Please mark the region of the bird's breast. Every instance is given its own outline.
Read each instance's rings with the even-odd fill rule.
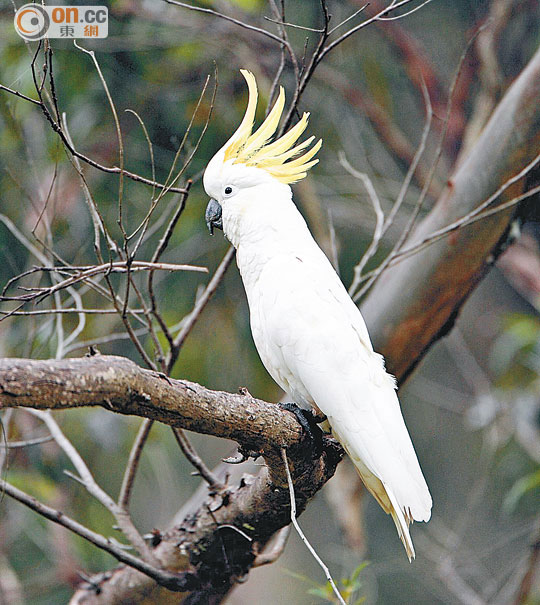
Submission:
[[[300,379],[289,354],[297,346],[293,341],[296,337],[287,327],[291,314],[284,308],[284,298],[289,299],[290,294],[284,278],[292,260],[282,255],[275,255],[273,259],[240,256],[239,263],[249,305],[251,330],[255,345],[265,368],[280,387],[291,395],[296,403],[305,407],[314,405],[310,395]],[[288,316],[283,318],[284,312]]]

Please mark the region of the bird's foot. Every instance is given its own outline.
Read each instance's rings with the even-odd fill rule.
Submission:
[[[320,457],[323,451],[323,433],[318,424],[327,419],[324,417],[318,416],[311,411],[300,407],[294,403],[279,403],[280,407],[285,410],[293,413],[299,423],[302,427],[310,442],[312,451],[312,457],[315,459]]]

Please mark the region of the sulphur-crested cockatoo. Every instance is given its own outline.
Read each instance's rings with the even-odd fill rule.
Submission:
[[[204,174],[204,187],[211,199],[206,209],[206,221],[212,233],[213,227],[222,228],[226,237],[236,249],[237,262],[248,298],[253,338],[264,365],[276,382],[302,407],[311,406],[326,416],[333,434],[349,455],[365,485],[385,511],[391,514],[410,561],[415,555],[408,525],[414,520],[429,521],[432,501],[401,413],[394,379],[385,370],[383,357],[374,352],[364,320],[327,258],[315,242],[303,218],[293,202],[290,184],[300,180],[318,160],[313,158],[322,145],[320,140],[313,145],[314,136],[296,145],[307,124],[309,114],[305,113],[297,124],[271,143],[284,109],[285,97],[282,87],[272,109],[260,127],[252,133],[257,102],[257,85],[252,73],[241,70],[249,89],[249,99],[245,115],[237,131],[210,161]]]

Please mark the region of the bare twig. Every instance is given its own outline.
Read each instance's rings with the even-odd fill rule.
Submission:
[[[280,129],[277,136],[279,136],[288,128],[297,109],[301,96],[313,74],[317,66],[320,61],[321,53],[323,53],[324,47],[329,35],[329,30],[330,16],[326,2],[326,0],[320,0],[321,7],[323,18],[323,27],[316,47],[297,84],[291,104]]]
[[[249,24],[212,9],[195,6],[176,0],[163,0],[168,4],[175,5],[180,7],[189,9],[194,11],[213,15],[222,19],[233,23],[241,27],[263,35],[281,44],[285,43],[280,37],[266,30]]]
[[[290,27],[301,30],[314,32],[321,33],[325,30],[322,29],[318,29],[287,22],[279,19],[274,19],[267,16],[263,16],[264,19],[270,22],[277,24],[281,26],[285,26]]]
[[[423,88],[426,111],[426,118],[420,142],[411,164],[404,179],[398,195],[388,216],[380,228],[380,233],[377,235],[377,226],[375,231],[372,243],[373,249],[366,251],[366,255],[370,252],[370,258],[377,250],[381,239],[393,223],[396,215],[404,200],[412,179],[425,148],[431,125],[432,115],[432,108],[428,92],[425,84]],[[364,256],[354,269],[354,277],[348,292],[354,297],[358,287],[363,280],[362,270],[365,267]],[[430,175],[424,183],[424,188],[426,193],[430,185],[434,173],[430,171]],[[369,282],[358,294],[359,298],[368,289],[372,282]],[[423,201],[422,196],[415,207],[419,210],[419,206]],[[411,219],[408,224],[412,225]],[[399,248],[396,243],[396,250]]]
[[[540,186],[538,186],[508,201],[479,213],[473,212],[450,224],[445,227],[433,232],[425,238],[417,243],[394,253],[383,268],[381,264],[377,269],[364,274],[363,279],[371,279],[380,275],[384,269],[395,265],[409,257],[415,255],[438,241],[463,228],[509,209],[534,196],[540,194]],[[363,291],[362,290],[355,298],[359,297]]]
[[[287,32],[284,26],[285,16],[285,5],[284,0],[281,0],[281,11],[278,7],[275,0],[270,0],[270,4],[275,14],[278,18],[275,22],[279,24],[280,32],[285,42],[281,45],[280,62],[275,75],[269,92],[267,108],[266,107],[265,117],[268,115],[271,109],[271,104],[276,92],[278,84],[285,67],[285,50],[287,49],[293,62],[293,67],[295,75],[296,87],[298,84],[298,78],[299,70],[296,56],[289,41]]]
[[[391,17],[381,16],[377,18],[377,20],[386,21],[392,21],[401,19],[410,15],[414,13],[419,10],[432,1],[433,0],[424,0],[424,2],[418,6],[402,14],[395,16]]]
[[[41,107],[41,104],[39,100],[32,99],[32,98],[25,95],[17,91],[6,86],[0,84],[0,90],[3,90],[18,97],[34,104],[40,107]]]
[[[433,115],[433,111],[428,88],[422,80],[422,89],[425,107],[425,121],[420,142],[414,156],[401,187],[395,202],[385,222],[383,233],[386,232],[391,225],[404,200],[410,185],[413,176],[418,166],[420,160],[425,150],[428,136],[430,132]],[[430,185],[430,180],[435,175],[430,175],[424,185]]]
[[[192,113],[190,121],[185,131],[181,142],[176,151],[165,182],[167,186],[152,202],[146,215],[139,225],[128,238],[131,240],[140,230],[141,233],[130,255],[134,258],[147,233],[150,219],[155,210],[163,197],[178,180],[183,173],[187,168],[199,147],[208,127],[213,110],[218,83],[217,76],[217,69],[216,67],[215,78],[215,83],[209,109],[205,123],[197,142],[181,168],[173,179],[173,176],[178,160],[191,132],[192,126],[201,106],[203,100],[211,77],[207,76],[194,111]],[[186,190],[180,199],[180,206],[184,206],[187,200],[187,194],[193,181],[189,179],[186,185]],[[148,137],[147,140],[151,150],[151,143]]]
[[[166,186],[160,183],[154,182],[141,176],[115,166],[113,167],[107,167],[80,153],[73,147],[65,133],[60,122],[56,121],[49,110],[43,98],[44,94],[49,95],[44,87],[44,79],[41,84],[38,82],[35,70],[35,64],[41,47],[41,43],[37,48],[31,63],[31,68],[35,86],[38,97],[38,101],[26,97],[2,85],[2,89],[35,104],[39,105],[42,112],[53,130],[57,133],[65,147],[70,153],[91,166],[103,172],[114,174],[122,174],[128,178],[135,181],[150,185],[163,190]],[[178,193],[184,193],[186,189],[180,188],[169,188],[170,191]],[[56,108],[56,98],[55,100],[55,110]]]
[[[362,181],[369,197],[376,216],[376,223],[372,240],[364,254],[355,267],[355,281],[357,275],[361,276],[363,270],[367,263],[376,252],[379,246],[380,240],[383,235],[383,230],[385,223],[385,217],[376,191],[370,178],[366,173],[362,173],[353,168],[348,161],[344,153],[340,151],[339,160],[342,166],[354,177]],[[355,284],[353,280],[351,287],[351,292]]]
[[[129,334],[124,331],[120,332],[114,332],[101,337],[97,337],[90,340],[80,341],[71,345],[66,348],[66,355],[76,350],[83,349],[88,349],[88,347],[97,346],[104,344],[107,344],[121,340],[130,340],[131,338]],[[142,336],[148,333],[147,327],[135,329],[134,331],[137,336]],[[113,313],[117,314],[116,309]]]
[[[70,153],[87,164],[103,172],[111,174],[118,174],[122,173],[125,177],[137,182],[152,186],[153,188],[164,189],[174,193],[185,193],[185,188],[177,187],[169,187],[165,184],[153,181],[142,176],[116,166],[111,167],[103,165],[99,163],[87,156],[77,151],[69,141],[61,125],[54,121],[43,101],[40,101],[39,105],[44,113],[52,128],[59,136],[65,146]]]
[[[179,428],[173,428],[173,433],[178,444],[184,454],[191,464],[197,469],[197,473],[207,482],[211,490],[215,492],[223,490],[225,486],[210,470],[206,465],[193,447],[183,430]]]
[[[335,26],[329,31],[329,36],[333,34],[334,32],[353,19],[361,13],[367,8],[367,3],[365,4],[355,11],[348,17],[343,20]]]
[[[359,110],[360,114],[368,119],[376,134],[393,156],[398,164],[407,172],[414,163],[415,167],[413,175],[420,188],[424,187],[429,178],[428,169],[424,162],[420,162],[418,156],[419,146],[413,146],[408,137],[393,120],[389,112],[380,104],[375,101],[370,95],[365,93],[348,78],[334,68],[331,69],[323,64],[319,68],[319,75],[326,84],[341,92],[345,101]],[[428,192],[431,197],[435,199],[439,196],[443,186],[438,178],[433,178],[429,186]]]
[[[337,273],[340,274],[339,260],[338,247],[338,242],[331,210],[329,208],[328,213],[328,219],[329,241],[329,247],[330,257],[332,265]]]
[[[44,517],[63,526],[109,553],[119,561],[140,571],[153,579],[159,584],[164,586],[170,590],[180,592],[185,591],[197,584],[193,575],[189,573],[183,573],[175,574],[159,568],[132,555],[109,539],[91,530],[72,519],[60,511],[44,504],[0,478],[0,490]]]
[[[187,337],[222,280],[235,255],[235,250],[233,246],[230,246],[203,293],[196,302],[194,308],[188,316],[179,333],[174,339],[173,344],[167,357],[166,364],[167,372],[170,373],[178,357],[180,351]]]
[[[429,537],[424,535],[419,538],[424,546],[423,550],[428,557],[436,564],[435,573],[440,580],[461,605],[487,605],[487,603],[475,589],[467,583],[457,569],[452,554],[449,554],[448,550]]]
[[[141,454],[148,437],[154,421],[149,419],[144,419],[141,423],[136,437],[130,452],[129,459],[125,469],[121,488],[118,500],[118,504],[122,509],[127,511],[129,508],[129,503],[136,473],[139,465]]]
[[[10,427],[14,413],[14,410],[10,409],[0,418],[0,438],[2,442],[7,442],[9,438]],[[4,473],[6,464],[8,460],[8,448],[0,448],[0,474]]]
[[[82,169],[80,159],[76,156],[72,154],[67,154],[81,181],[84,197],[86,203],[92,220],[94,231],[94,251],[99,262],[103,264],[103,257],[101,253],[100,242],[100,233],[103,233],[106,239],[108,247],[110,251],[117,251],[118,247],[109,233],[102,215],[97,204],[94,199],[87,181]],[[62,127],[68,142],[73,148],[73,144],[67,121],[67,117],[64,112],[62,115]]]
[[[393,3],[378,12],[373,16],[367,19],[358,25],[353,27],[338,38],[323,48],[317,60],[318,63],[331,51],[356,32],[376,21],[390,12],[408,4],[414,0],[402,0],[399,2]],[[361,9],[365,9],[368,5],[368,3]]]
[[[488,205],[498,198],[507,187],[507,182],[496,192],[481,204],[478,208],[445,227],[433,232],[424,239],[414,245],[403,249],[396,253],[390,264],[396,264],[397,261],[417,253],[427,247],[439,240],[462,228],[511,208],[528,199],[540,193],[540,186],[535,187],[514,198],[487,210],[483,210]]]
[[[0,443],[0,448],[9,449],[14,449],[23,448],[36,445],[42,444],[55,439],[51,434],[47,436],[41,437],[19,441],[9,441],[5,443]]]
[[[135,527],[129,515],[115,503],[113,499],[98,485],[89,469],[78,452],[62,431],[50,413],[34,409],[29,411],[39,417],[46,425],[54,439],[68,457],[75,467],[80,477],[80,481],[88,492],[93,496],[113,514],[117,523],[131,543],[137,548],[144,560],[153,565],[158,565],[154,555]]]
[[[75,308],[63,308],[57,309],[53,308],[51,309],[47,309],[28,311],[4,311],[0,310],[0,314],[8,316],[31,316],[46,315],[69,314],[75,313],[78,314],[90,315],[94,314],[98,315],[117,314],[116,309],[97,309]],[[137,309],[131,309],[129,313],[136,314],[143,314],[145,310]],[[76,348],[80,348],[81,344],[79,343]]]
[[[147,322],[149,333],[153,339],[156,348],[161,354],[161,347],[158,339],[155,334],[146,304],[136,285],[133,281],[131,272],[134,255],[130,254],[129,247],[129,239],[124,225],[123,216],[124,166],[124,147],[123,138],[117,111],[110,91],[94,52],[83,48],[74,40],[74,46],[91,57],[109,104],[113,116],[118,144],[119,160],[120,167],[118,189],[118,217],[117,222],[123,238],[123,247],[127,277],[125,284],[125,292],[121,312],[115,296],[114,289],[109,277],[109,272],[105,272],[104,276],[115,306],[121,315],[122,320],[134,344],[143,358],[149,366],[154,367],[152,362],[134,333],[128,318],[130,293],[131,287],[135,292],[141,305],[145,311],[145,317]],[[110,263],[112,267],[112,258]]]
[[[28,240],[24,234],[20,232],[10,219],[2,214],[0,214],[0,220],[28,251],[33,256],[45,266],[49,264],[49,258],[39,250]],[[84,325],[84,321],[82,312],[82,304],[76,292],[72,287],[68,285],[67,290],[71,295],[76,304],[79,308],[78,312],[79,318],[79,325],[77,331],[81,329]],[[25,299],[20,305],[0,317],[0,322],[19,312],[23,307],[26,301]],[[101,293],[105,290],[89,278],[87,282],[89,286]],[[56,292],[54,294],[55,305],[57,309],[61,308],[60,301]],[[2,295],[5,291],[18,277],[9,280],[3,290]],[[23,272],[22,277],[40,269],[35,268],[29,271]],[[61,261],[62,259],[55,253],[50,254]],[[62,339],[59,337],[58,344],[62,344]],[[57,328],[61,329],[61,325],[57,323]],[[75,331],[72,335],[74,337],[77,335]],[[61,267],[57,271],[62,272]],[[133,317],[138,317],[135,313]],[[58,336],[62,336],[60,331]],[[104,295],[107,296],[106,290]],[[59,347],[58,352],[61,352]]]
[[[351,292],[354,301],[358,301],[372,286],[376,280],[384,271],[389,266],[393,256],[399,251],[409,236],[413,228],[417,218],[424,203],[430,186],[443,151],[443,144],[445,139],[451,113],[453,94],[465,60],[466,56],[476,37],[480,33],[481,29],[473,35],[462,53],[450,87],[448,104],[444,123],[431,167],[428,173],[427,179],[421,191],[414,208],[408,220],[407,225],[398,239],[391,252],[384,260],[376,271],[368,280],[360,290],[355,293]],[[426,110],[429,116],[431,112],[431,105],[427,99]],[[424,133],[426,138],[429,131],[428,128],[424,128]],[[429,117],[425,124],[430,123],[431,118]],[[418,151],[423,151],[422,144]],[[423,135],[423,141],[425,146],[425,140]],[[404,183],[408,180],[406,176]],[[418,158],[421,156],[417,153]]]
[[[187,197],[187,193],[181,197],[180,202],[168,225],[153,254],[152,258],[152,262],[157,262],[167,247],[175,227],[184,210]],[[169,343],[170,348],[173,344],[173,340],[168,327],[162,317],[157,310],[157,302],[154,291],[153,284],[154,272],[151,270],[148,276],[147,288],[151,302],[151,313],[155,316]],[[192,181],[188,181],[188,191]]]
[[[39,297],[49,296],[60,290],[101,273],[125,273],[129,271],[152,271],[156,270],[173,271],[191,271],[208,273],[208,269],[205,267],[165,263],[156,263],[144,261],[133,261],[129,269],[127,261],[121,261],[73,269],[79,273],[49,287],[44,287],[20,288],[30,293],[16,297],[0,296],[0,300],[32,300]],[[62,272],[72,268],[66,267],[61,267]],[[51,270],[51,267],[45,267],[44,271]],[[41,267],[37,270],[43,270]]]
[[[291,475],[288,462],[286,450],[285,448],[281,448],[282,459],[285,467],[290,496],[291,516],[291,521],[298,534],[310,552],[324,572],[327,580],[330,584],[338,600],[341,605],[346,605],[346,604],[332,577],[328,568],[321,559],[302,531],[296,519],[296,504],[294,490],[294,486]]]
[[[152,142],[144,121],[140,115],[135,111],[131,109],[125,109],[126,113],[130,113],[135,116],[141,127],[146,141],[147,142],[150,159],[152,175],[152,180],[156,181],[155,174],[156,171],[154,153]],[[154,207],[155,199],[155,186],[152,191],[150,209],[145,223],[144,219],[140,226],[145,230],[147,229],[152,209]],[[139,239],[138,244],[142,243],[144,237],[143,233]],[[137,249],[137,245],[132,252],[132,256],[135,257]],[[130,239],[135,234],[131,234],[128,239]],[[162,193],[166,192],[162,189]]]
[[[489,5],[489,12],[486,18],[484,27],[476,40],[475,48],[478,61],[477,78],[480,88],[475,98],[471,116],[467,123],[462,142],[458,162],[467,155],[489,118],[498,100],[502,87],[503,77],[498,57],[499,39],[511,16],[517,3],[516,0],[493,0]]]
[[[267,548],[257,555],[252,565],[254,568],[274,563],[279,558],[283,552],[287,543],[292,527],[292,523],[282,528],[277,534],[268,548]]]
[[[145,316],[149,333],[153,341],[162,369],[165,369],[164,352],[153,325],[152,316],[156,319],[170,346],[172,346],[172,337],[169,329],[161,314],[157,311],[157,303],[153,287],[153,272],[150,271],[147,287],[151,302],[151,306],[147,307],[146,303],[135,283],[131,281],[129,272],[122,315],[122,319],[134,343],[149,366],[153,368],[153,364],[145,353],[125,316],[129,294],[129,284],[131,284],[139,300],[145,311]],[[197,142],[178,173],[173,177],[177,162],[187,140],[207,89],[210,77],[207,77],[198,101],[181,143],[176,152],[166,180],[167,186],[172,187],[190,164],[207,130],[214,105],[218,82],[216,69],[214,88],[209,111],[203,128]],[[131,263],[144,239],[148,228],[150,217],[160,201],[169,189],[165,188],[153,201],[147,214],[139,226],[130,236],[124,235],[126,257]],[[156,263],[167,246],[173,231],[185,207],[187,197],[192,181],[188,180],[185,193],[181,195],[179,206],[153,255],[152,260]],[[141,229],[140,235],[131,252],[128,251],[128,242]]]

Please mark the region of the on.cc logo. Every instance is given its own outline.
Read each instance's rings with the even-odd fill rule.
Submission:
[[[42,6],[35,4],[26,4],[15,12],[14,22],[15,28],[21,37],[27,40],[37,40],[44,36],[49,28],[50,21],[49,16]]]

